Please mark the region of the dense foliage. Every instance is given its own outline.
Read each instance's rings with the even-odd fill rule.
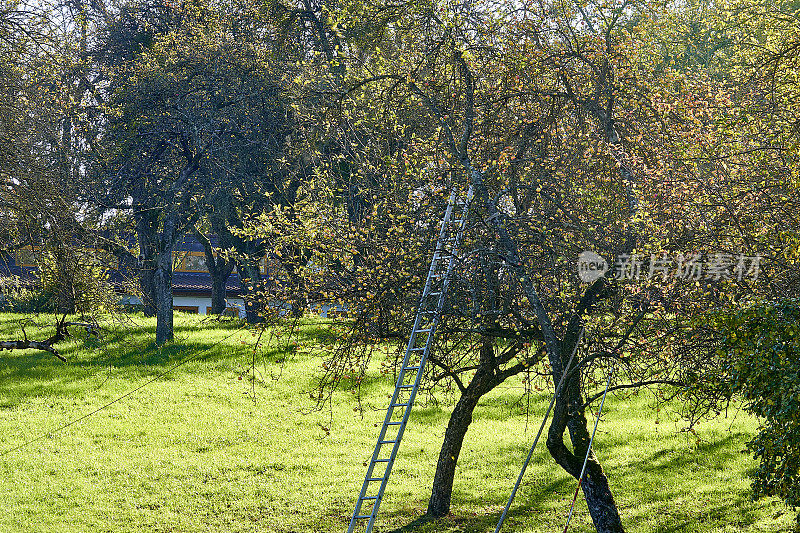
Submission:
[[[742,395],[747,410],[759,417],[762,423],[757,434],[748,446],[760,462],[753,485],[755,496],[779,496],[791,506],[800,507],[800,301],[788,300],[771,305],[756,305],[739,311],[720,321],[726,335],[722,351],[729,372],[731,392]]]

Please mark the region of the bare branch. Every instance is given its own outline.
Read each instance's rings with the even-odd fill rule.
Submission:
[[[686,383],[673,380],[646,380],[638,382],[616,385],[608,388],[609,393],[610,392],[617,390],[633,388],[637,388],[650,385],[661,384],[677,386],[681,387],[686,386]],[[588,398],[581,408],[581,410],[586,408],[592,403],[603,396],[604,392],[598,392]]]
[[[20,350],[31,349],[49,352],[62,361],[67,362],[66,358],[62,356],[54,346],[56,344],[70,336],[68,329],[69,326],[76,326],[85,328],[86,332],[91,335],[98,336],[101,329],[99,325],[95,322],[77,322],[67,321],[63,317],[55,323],[56,330],[55,334],[43,341],[32,340],[28,339],[24,327],[22,329],[24,338],[22,340],[0,341],[0,350],[6,349],[10,351],[15,350]]]
[[[51,345],[46,341],[24,340],[17,340],[13,341],[0,341],[0,350],[6,349],[9,350],[31,349],[45,351],[49,352],[62,361],[66,363],[66,359]]]

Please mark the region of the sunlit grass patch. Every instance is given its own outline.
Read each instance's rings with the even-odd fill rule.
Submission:
[[[287,344],[265,335],[269,345],[255,355],[255,385],[252,381],[254,333],[238,321],[218,322],[177,313],[175,342],[162,349],[152,345],[154,322],[138,317],[135,324],[112,327],[100,341],[73,338],[65,350],[66,364],[43,352],[3,352],[0,364],[0,452],[34,439],[137,388],[184,360],[188,362],[87,419],[0,457],[0,532],[161,531],[286,532],[345,531],[383,415],[381,411],[392,388],[391,377],[379,375],[377,360],[362,390],[366,410],[359,412],[356,398],[348,393],[335,394],[332,407],[316,412],[309,394],[323,362],[313,348],[329,340],[317,321],[303,326],[304,349],[286,351]],[[741,413],[700,425],[698,438],[681,430],[683,424],[665,411],[657,418],[647,393],[626,400],[609,396],[595,447],[608,475],[628,531],[792,531],[793,513],[773,500],[750,501],[748,472],[755,464],[743,448],[757,423]],[[521,383],[511,382],[479,404],[466,439],[457,471],[451,516],[435,522],[418,521],[425,509],[449,409],[447,405],[422,404],[414,411],[380,513],[377,530],[492,532],[549,399],[546,393],[532,399],[529,415],[520,410]],[[536,454],[503,531],[545,533],[562,529],[576,483],[552,462],[542,444]],[[584,504],[580,501],[569,531],[587,532],[593,530]],[[16,316],[0,315],[0,336],[12,337]]]

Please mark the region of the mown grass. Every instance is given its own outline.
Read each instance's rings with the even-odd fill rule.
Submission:
[[[0,357],[0,453],[20,445],[124,395],[186,358],[195,358],[160,379],[78,423],[0,457],[0,532],[254,531],[277,532],[345,531],[392,384],[375,371],[363,398],[363,416],[351,394],[338,394],[330,411],[315,411],[308,393],[322,361],[313,351],[286,352],[273,345],[257,356],[258,379],[254,393],[248,378],[253,334],[237,322],[217,323],[179,314],[175,343],[159,350],[152,345],[153,322],[138,317],[135,324],[114,327],[100,340],[75,339],[63,346],[68,364],[40,352],[1,352]],[[662,411],[658,420],[647,394],[627,399],[609,398],[595,447],[608,475],[629,532],[793,531],[794,514],[777,500],[750,501],[748,472],[755,465],[743,446],[758,424],[741,411],[700,426],[697,438],[680,430],[683,425]],[[519,404],[521,385],[514,381],[497,390],[478,407],[459,462],[451,516],[435,522],[421,522],[448,413],[448,406],[420,405],[414,412],[382,506],[376,531],[492,532],[548,400],[546,393],[532,401],[529,420]],[[503,531],[542,533],[562,530],[575,484],[550,458],[542,445],[537,452]],[[328,342],[320,322],[310,322],[300,333],[309,344]],[[18,315],[0,315],[0,338],[18,336]],[[569,531],[593,531],[584,504],[578,506]],[[46,333],[28,325],[29,337]]]

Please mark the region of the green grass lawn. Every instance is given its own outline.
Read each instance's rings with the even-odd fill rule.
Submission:
[[[0,532],[124,532],[128,531],[223,532],[340,532],[346,529],[391,389],[391,378],[379,379],[378,362],[365,390],[363,417],[352,394],[337,394],[331,410],[315,411],[308,392],[322,362],[314,352],[285,353],[273,346],[258,355],[255,398],[248,379],[253,335],[237,322],[220,323],[180,314],[176,316],[176,342],[158,351],[152,345],[154,323],[146,318],[115,328],[99,341],[77,339],[63,345],[66,365],[45,352],[0,352],[0,454],[92,411],[142,385],[185,357],[197,357],[164,377],[78,423],[0,457]],[[755,464],[743,447],[758,423],[741,412],[701,425],[697,438],[680,430],[683,424],[662,410],[658,424],[648,394],[630,398],[609,397],[596,441],[596,453],[604,465],[628,532],[793,531],[794,514],[777,500],[750,501],[748,472]],[[381,509],[376,531],[492,531],[550,397],[545,394],[533,400],[529,421],[519,407],[522,386],[516,381],[497,390],[478,407],[461,455],[450,517],[431,523],[421,523],[449,408],[419,405],[413,413]],[[503,531],[552,533],[563,528],[575,484],[539,447]],[[0,339],[17,337],[19,316],[0,313]],[[301,334],[310,345],[329,342],[319,322],[304,327]],[[578,506],[569,531],[593,531],[584,503]],[[28,326],[30,338],[45,335]]]

